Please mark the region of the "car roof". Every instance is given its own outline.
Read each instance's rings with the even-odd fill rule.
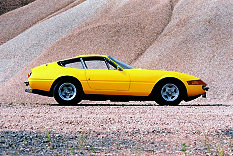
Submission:
[[[109,57],[105,55],[94,54],[90,54],[92,55],[80,55],[72,58],[74,58],[87,57]]]
[[[79,58],[83,57],[81,58],[93,57],[102,57],[106,58],[109,56],[105,55],[93,54],[89,55],[80,55],[75,57],[69,58],[63,60],[59,60],[58,62],[61,61],[65,61],[74,59]]]

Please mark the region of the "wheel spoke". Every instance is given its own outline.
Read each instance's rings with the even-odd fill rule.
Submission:
[[[177,93],[173,92],[172,95],[172,96],[176,97],[174,96],[177,96]]]
[[[173,100],[171,98],[171,96],[168,96],[167,100],[168,98],[168,102],[169,101]]]
[[[71,98],[70,97],[70,95],[68,94],[64,97],[67,99]]]
[[[171,89],[172,92],[175,92],[176,88],[173,86]]]
[[[62,91],[61,95],[66,95],[65,91]]]

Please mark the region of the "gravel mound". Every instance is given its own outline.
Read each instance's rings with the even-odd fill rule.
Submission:
[[[24,84],[21,82],[25,81],[26,75],[30,72],[31,68],[41,64],[71,57],[82,54],[92,54],[94,53],[110,55],[129,63],[133,61],[153,43],[169,22],[172,10],[172,3],[169,1],[149,1],[145,2],[137,1],[140,7],[138,8],[130,7],[134,2],[129,2],[119,8],[118,3],[110,3],[102,9],[100,15],[93,19],[81,26],[75,28],[68,34],[53,44],[46,50],[28,66],[16,75],[0,89],[5,91],[1,93],[3,94],[2,101],[33,102],[41,102],[48,103],[49,98],[38,97],[32,96],[23,92]],[[86,1],[77,6],[77,7],[83,4],[89,2]],[[12,87],[16,88],[15,90],[11,90]],[[54,22],[54,20],[52,20],[51,26]],[[46,31],[52,32],[48,30],[46,26]],[[43,41],[47,44],[52,44],[47,42]],[[137,11],[141,8],[141,12]],[[34,33],[33,31],[28,34]],[[122,9],[124,11],[118,11]],[[120,16],[119,12],[122,12]],[[10,97],[7,95],[13,95]]]
[[[30,71],[32,67],[46,63],[55,61],[82,54],[103,54],[110,55],[125,62],[137,67],[149,69],[158,69],[182,72],[196,76],[208,83],[210,90],[207,95],[208,100],[198,99],[199,103],[232,103],[233,99],[232,83],[233,59],[232,54],[233,44],[233,18],[232,20],[233,9],[232,0],[221,1],[189,0],[172,1],[168,0],[150,0],[146,1],[136,0],[132,1],[124,0],[99,1],[89,0],[74,7],[71,7],[77,3],[72,3],[69,9],[37,24],[15,38],[0,46],[0,51],[3,52],[5,58],[0,60],[0,83],[7,82],[0,87],[0,93],[1,101],[16,102],[30,102],[49,103],[55,101],[35,95],[30,95],[23,92],[24,85],[22,82],[26,80],[26,76]]]
[[[4,44],[0,46],[0,50],[3,57],[0,61],[0,85],[7,81],[12,77],[19,71],[29,64],[33,60],[40,55],[43,51],[45,49],[74,28],[78,26],[96,14],[99,8],[107,2],[105,1],[100,2],[95,0],[88,0],[62,13],[52,17],[46,20],[35,25],[11,40]]]
[[[34,61],[31,66],[35,66],[37,65],[55,61],[69,57],[73,57],[82,54],[95,54],[97,53],[109,55],[113,55],[117,58],[129,63],[136,59],[138,55],[145,51],[156,39],[167,25],[170,19],[173,5],[170,1],[152,1],[154,0],[145,2],[137,1],[137,7],[130,6],[136,2],[128,2],[122,1],[127,4],[119,7],[118,1],[115,3],[110,3],[102,9],[100,16],[98,16],[78,27],[77,27],[48,48]],[[128,55],[131,57],[124,57]],[[137,10],[141,10],[140,12]]]
[[[232,101],[233,99],[232,83],[233,77],[233,17],[232,19],[233,11],[233,0],[220,1],[190,0],[192,1],[181,1],[175,6],[171,20],[164,31],[151,47],[149,47],[137,61],[133,65],[138,67],[165,70],[169,70],[187,73],[198,77],[205,81],[209,85],[210,89],[208,93],[207,92],[208,101]]]
[[[54,0],[37,0],[27,5],[7,13],[0,16],[0,31],[1,29],[0,36],[0,45],[15,37],[38,22],[46,17],[70,4],[70,3],[76,1],[74,0],[64,0],[60,1]],[[16,1],[15,1],[11,3],[20,3]]]
[[[0,15],[1,15],[8,12],[23,6],[27,5],[32,2],[36,0],[25,0],[27,1],[23,0],[3,0],[5,1],[0,1]]]

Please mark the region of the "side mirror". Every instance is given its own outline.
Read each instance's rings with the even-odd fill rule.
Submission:
[[[119,71],[123,71],[123,69],[119,66],[117,66],[117,70]]]

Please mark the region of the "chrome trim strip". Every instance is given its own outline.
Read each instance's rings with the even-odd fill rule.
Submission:
[[[87,67],[85,63],[81,57],[80,59],[81,63],[84,69],[87,69]]]
[[[30,93],[32,93],[32,89],[25,89],[25,92]]]

